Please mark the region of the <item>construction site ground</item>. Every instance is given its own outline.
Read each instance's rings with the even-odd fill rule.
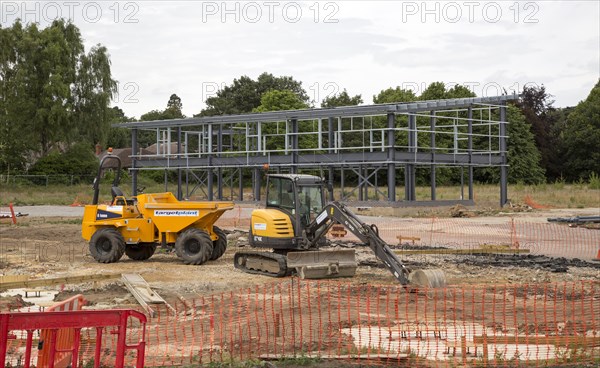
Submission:
[[[194,298],[212,293],[245,288],[274,281],[268,277],[243,273],[233,268],[233,256],[236,251],[248,247],[247,233],[242,232],[247,229],[251,208],[237,208],[227,213],[217,224],[229,233],[228,249],[222,258],[199,266],[186,266],[172,253],[159,248],[152,258],[142,262],[129,260],[125,255],[119,262],[111,264],[96,263],[89,255],[88,245],[80,236],[80,207],[39,206],[16,208],[30,216],[19,218],[17,227],[4,220],[0,225],[0,275],[26,275],[33,279],[84,275],[137,273],[142,275],[152,288],[168,301]],[[527,262],[528,255],[428,255],[401,256],[408,266],[416,268],[440,268],[444,270],[449,284],[486,284],[533,283],[561,281],[594,280],[600,279],[600,264],[563,258],[554,258],[544,264],[552,264],[558,267],[541,267],[539,262]],[[62,286],[56,296],[56,301],[81,292],[95,308],[126,307],[137,303],[118,279]],[[342,246],[355,247],[360,264],[355,277],[347,280],[352,283],[393,284],[397,282],[387,270],[381,267],[369,248],[356,245],[343,238],[335,241]],[[597,215],[600,210],[596,208],[571,210],[550,210],[504,214],[516,216],[529,222],[546,222],[547,217],[564,217],[590,215]],[[464,220],[475,226],[480,223],[486,223],[486,232],[481,235],[481,242],[486,243],[486,233],[497,224],[502,226],[506,221],[506,216],[499,214],[495,216],[478,216]],[[372,211],[365,220],[386,220]],[[564,244],[564,256],[569,258],[569,244]],[[411,248],[410,240],[405,245]]]

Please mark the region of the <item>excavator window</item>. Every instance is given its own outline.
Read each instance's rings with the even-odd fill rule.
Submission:
[[[271,207],[278,207],[290,210],[295,213],[295,201],[292,181],[288,179],[276,178],[269,178],[269,182],[267,190],[267,205]]]
[[[323,207],[322,196],[322,188],[319,186],[303,186],[299,188],[299,211],[301,218],[305,223],[307,225],[314,220],[321,211]]]

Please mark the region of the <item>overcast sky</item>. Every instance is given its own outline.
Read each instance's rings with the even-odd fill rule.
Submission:
[[[58,16],[69,18],[80,28],[87,49],[100,42],[107,47],[111,56],[113,77],[119,81],[120,94],[114,105],[120,106],[128,116],[137,116],[154,109],[164,109],[169,96],[174,92],[182,98],[184,114],[191,116],[203,109],[205,99],[214,94],[217,88],[243,75],[255,78],[262,72],[292,76],[301,82],[318,107],[323,98],[346,88],[350,94],[361,94],[365,103],[372,103],[373,95],[386,88],[399,86],[414,89],[418,95],[429,82],[440,81],[450,84],[465,84],[480,96],[498,95],[503,87],[509,92],[520,91],[526,83],[543,84],[555,98],[557,107],[574,105],[586,97],[600,77],[600,1],[458,1],[454,2],[422,1],[258,1],[254,2],[222,1],[166,1],[94,2],[78,1],[30,2],[1,0],[0,22],[7,27],[18,17],[26,21],[37,21],[44,25]]]

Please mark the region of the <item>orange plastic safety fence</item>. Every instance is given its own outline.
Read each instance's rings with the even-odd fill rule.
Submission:
[[[579,227],[570,227],[565,224],[544,222],[540,223],[513,217],[441,218],[408,218],[370,217],[366,222],[375,224],[378,228],[380,236],[390,244],[404,243],[455,249],[464,249],[479,248],[485,245],[493,245],[508,246],[515,249],[527,249],[533,254],[561,257],[579,258],[587,260],[596,258],[600,247],[600,231]],[[226,213],[220,221],[223,226],[229,225],[249,228],[250,215],[240,209]],[[359,240],[349,232],[342,240]]]
[[[526,364],[533,366],[559,366],[597,364],[600,360],[600,283],[587,281],[564,283],[507,285],[476,285],[409,291],[400,286],[359,285],[341,281],[311,281],[292,278],[280,282],[253,287],[245,290],[202,297],[175,306],[176,312],[159,308],[157,317],[149,321],[145,366],[176,366],[284,357],[319,357],[323,359],[354,360],[370,364],[453,367],[459,365],[472,366],[500,366]]]

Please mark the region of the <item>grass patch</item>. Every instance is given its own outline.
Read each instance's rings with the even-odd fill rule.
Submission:
[[[573,208],[600,207],[600,177],[592,175],[588,183],[581,182],[572,184],[568,184],[561,180],[551,184],[527,185],[522,184],[508,185],[508,197],[512,203],[523,203],[527,196],[542,205],[554,208]],[[89,184],[72,185],[55,185],[43,186],[19,184],[5,184],[0,184],[0,206],[7,206],[10,202],[17,206],[36,205],[70,205],[74,203],[87,204],[91,202],[93,193]],[[499,186],[476,184],[474,188],[474,198],[477,205],[487,207],[499,208]],[[437,191],[437,199],[444,200],[454,200],[461,199],[461,195],[467,198],[469,189],[465,186],[462,192],[460,186],[438,186]],[[165,185],[150,181],[146,182],[142,181],[140,187],[146,186],[145,193],[165,192]],[[417,200],[429,200],[431,191],[429,187],[417,187]],[[110,200],[110,184],[104,182],[101,188],[100,201],[106,201]],[[369,194],[369,200],[385,200],[384,195],[387,195],[387,189],[383,187],[379,189],[385,194],[377,193],[371,188]],[[131,190],[128,183],[124,183],[120,186],[128,195]],[[399,200],[404,191],[403,187],[398,186],[396,190]],[[170,184],[168,190],[176,191],[176,184]],[[348,199],[357,200],[357,191]],[[337,189],[335,194],[336,198],[340,198],[341,191]],[[252,188],[246,188],[245,192],[250,193]]]

